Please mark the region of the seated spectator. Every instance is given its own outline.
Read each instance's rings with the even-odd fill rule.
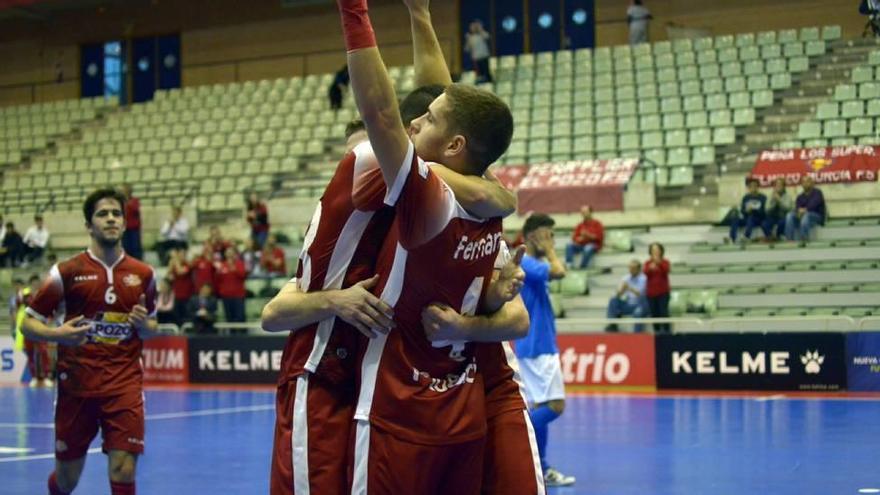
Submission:
[[[175,249],[170,252],[170,257],[167,274],[170,280],[175,300],[175,308],[178,322],[183,322],[188,321],[188,304],[189,300],[195,293],[190,266],[186,259],[186,251],[183,249]]]
[[[159,281],[156,307],[158,323],[170,323],[179,325],[183,322],[179,322],[175,308],[175,297],[168,280],[164,278]]]
[[[814,186],[814,179],[806,174],[802,179],[803,192],[798,196],[795,205],[795,210],[789,212],[786,218],[785,237],[790,241],[799,240],[806,243],[810,238],[810,231],[817,225],[824,225],[826,218],[826,206],[822,192]]]
[[[193,332],[197,334],[216,334],[214,324],[217,318],[217,300],[213,294],[213,287],[209,284],[203,284],[200,289],[198,295],[190,299],[189,304],[188,313],[192,315]]]
[[[42,214],[34,216],[35,225],[31,226],[26,232],[23,241],[24,256],[27,263],[34,262],[43,256],[49,240],[49,231],[44,227]]]
[[[759,191],[759,180],[752,178],[747,180],[748,192],[743,196],[739,212],[738,218],[731,223],[730,234],[731,241],[736,242],[739,228],[745,227],[743,241],[750,241],[753,229],[762,226],[765,216],[766,196]]]
[[[649,246],[649,258],[644,265],[644,273],[646,277],[646,296],[651,318],[669,318],[669,310],[670,286],[669,280],[670,262],[664,257],[665,249],[663,245],[655,242]],[[669,333],[671,326],[667,323],[655,323],[653,326],[655,333]]]
[[[268,276],[286,276],[287,274],[285,255],[283,248],[277,244],[277,240],[274,234],[270,234],[268,238],[266,244],[263,249],[260,263],[264,273]]]
[[[208,284],[214,286],[214,259],[212,247],[205,243],[202,253],[192,261],[191,266],[193,277],[194,291],[198,293],[203,285]]]
[[[215,261],[215,278],[217,285],[217,295],[223,303],[225,320],[229,322],[244,322],[246,313],[245,306],[246,289],[245,282],[247,274],[245,270],[244,263],[238,255],[234,247],[230,246],[226,249],[224,261]],[[244,329],[235,329],[231,333],[244,333]]]
[[[604,237],[604,229],[602,223],[592,217],[592,207],[588,205],[581,207],[581,213],[584,220],[576,226],[572,236],[572,241],[566,246],[566,264],[570,269],[574,263],[574,258],[577,253],[581,253],[581,257],[579,266],[582,270],[588,266],[593,256],[602,249]]]
[[[794,199],[791,194],[787,193],[785,179],[779,178],[774,181],[773,191],[769,198],[766,207],[766,213],[762,228],[766,238],[770,240],[774,240],[784,236],[786,216],[792,209],[794,205]]]
[[[0,267],[8,266],[11,267],[16,267],[20,265],[24,254],[24,247],[23,240],[20,234],[15,229],[13,222],[6,222],[5,234],[0,244]]]
[[[160,239],[157,243],[157,250],[162,264],[168,263],[168,253],[172,250],[188,248],[189,234],[189,224],[186,218],[183,216],[181,207],[175,205],[172,209],[172,215],[163,224],[160,230]]]
[[[647,277],[642,271],[642,264],[637,260],[632,260],[629,264],[629,273],[623,277],[615,295],[610,299],[607,309],[606,318],[614,319],[626,316],[631,316],[635,318],[640,318],[649,314],[645,298]],[[618,325],[613,323],[606,327],[607,332],[618,332]],[[635,326],[635,332],[641,332],[644,327],[641,323]]]

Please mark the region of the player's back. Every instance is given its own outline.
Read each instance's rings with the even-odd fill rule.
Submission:
[[[458,204],[451,190],[412,153],[385,202],[397,207],[394,224],[382,249],[377,267],[381,280],[376,292],[387,303],[394,307],[396,327],[386,336],[370,340],[361,367],[362,382],[356,419],[365,420],[401,438],[420,443],[447,444],[467,441],[485,434],[485,416],[482,378],[477,369],[474,343],[434,348],[426,338],[421,322],[421,311],[431,303],[446,304],[462,314],[474,314],[490,281],[496,256],[501,245],[501,219],[482,220],[471,216]]]
[[[154,314],[156,293],[154,272],[151,267],[125,254],[111,267],[87,251],[53,266],[45,283],[29,303],[28,314],[45,322],[51,321],[57,312],[65,313],[65,321],[81,315],[91,323],[86,343],[75,347],[59,346],[57,371],[59,386],[70,393],[82,396],[105,396],[140,388],[142,384],[142,368],[140,362],[142,342],[137,332],[128,322],[128,315],[144,295],[147,310]]]
[[[297,284],[301,291],[315,291],[346,288],[373,275],[380,248],[394,217],[394,210],[384,205],[385,187],[376,160],[369,143],[363,143],[344,156],[318,203],[307,230],[297,269]],[[340,381],[353,378],[353,367],[348,364],[356,353],[360,338],[357,330],[341,320],[331,318],[290,333],[285,347],[279,385],[306,371],[319,373],[331,380]],[[327,348],[335,349],[334,353],[326,354]]]

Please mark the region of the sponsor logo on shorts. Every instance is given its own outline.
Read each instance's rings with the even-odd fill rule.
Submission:
[[[136,438],[132,437],[130,437],[126,439],[128,443],[134,444],[142,446],[144,445],[144,441],[141,439]]]
[[[142,279],[138,275],[134,274],[127,274],[123,279],[123,284],[128,287],[136,287],[142,285]]]
[[[439,393],[444,393],[456,387],[474,382],[477,371],[477,364],[474,362],[470,362],[461,374],[450,373],[443,378],[436,378],[432,377],[426,372],[413,368],[413,373],[412,378],[414,382],[427,385],[430,390]]]

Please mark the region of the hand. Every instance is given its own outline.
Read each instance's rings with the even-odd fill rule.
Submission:
[[[86,335],[91,326],[90,322],[86,320],[80,315],[66,322],[56,329],[57,334],[56,341],[60,344],[70,346],[77,346],[85,343],[87,339]]]
[[[797,216],[800,217],[802,217],[806,212],[807,211],[806,208],[798,208],[797,212]]]
[[[137,331],[143,331],[148,329],[148,322],[149,318],[146,306],[146,299],[144,294],[141,294],[138,303],[132,309],[128,317],[128,323],[132,325]]]
[[[555,249],[552,230],[548,229],[541,229],[534,233],[536,242],[542,250],[546,253],[556,250]]]
[[[422,322],[426,338],[431,342],[453,340],[467,340],[467,334],[464,324],[464,317],[449,306],[433,303],[423,309],[422,316]]]
[[[501,301],[508,302],[515,298],[520,292],[523,286],[525,277],[525,273],[521,266],[521,262],[525,253],[525,246],[518,246],[513,255],[509,261],[501,268],[498,279],[491,284],[490,288],[494,293],[496,298]]]
[[[376,275],[369,279],[362,281],[347,289],[336,291],[332,302],[336,316],[353,326],[361,333],[369,338],[377,337],[378,333],[387,334],[394,326],[392,308],[368,290],[372,288],[377,284],[379,277]]]

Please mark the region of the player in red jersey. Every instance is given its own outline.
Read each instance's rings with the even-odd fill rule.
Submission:
[[[53,266],[41,289],[30,301],[22,331],[31,339],[58,342],[58,393],[55,412],[55,471],[49,476],[48,487],[51,495],[71,493],[76,486],[83,468],[88,447],[100,427],[103,440],[102,449],[108,456],[111,493],[117,495],[135,494],[135,469],[137,457],[144,450],[144,413],[141,358],[142,338],[154,335],[158,331],[155,315],[156,279],[151,267],[125,254],[121,247],[124,219],[125,196],[113,189],[100,189],[87,196],[83,210],[91,240],[90,247],[84,252]],[[65,323],[59,327],[48,326],[56,313],[65,313]]]
[[[364,358],[358,408],[354,466],[354,492],[441,493],[475,493],[480,491],[483,441],[486,429],[483,390],[473,345],[454,341],[428,346],[419,322],[422,308],[434,299],[460,312],[474,313],[492,273],[492,265],[500,244],[500,220],[483,221],[468,214],[445,184],[419,159],[402,126],[390,117],[394,93],[375,44],[364,1],[339,1],[346,39],[353,92],[389,189],[385,203],[397,205],[395,224],[380,256],[382,299],[394,306],[397,329],[370,342]],[[411,124],[412,137],[419,155],[438,161],[461,173],[478,175],[506,149],[513,129],[508,107],[493,96],[475,89],[453,85],[431,105],[427,114]],[[411,475],[390,468],[395,457],[416,457],[427,468]],[[525,416],[523,401],[519,399],[519,415]],[[533,476],[532,485],[540,481],[540,474]],[[450,343],[441,351],[436,346]]]

